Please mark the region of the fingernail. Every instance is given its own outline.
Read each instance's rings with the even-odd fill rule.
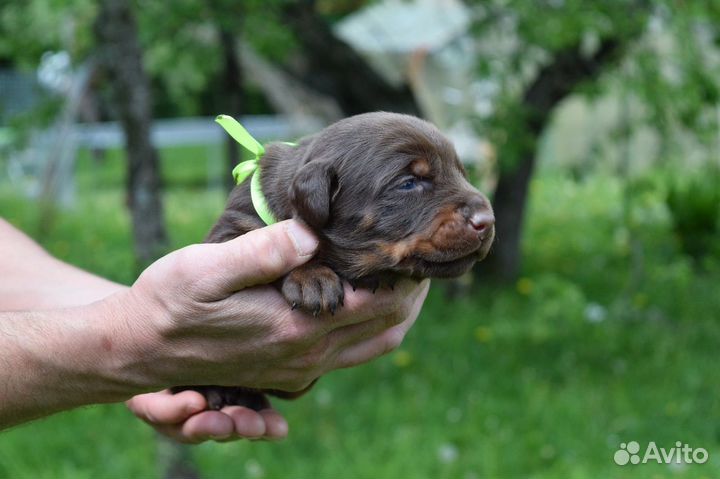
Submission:
[[[318,241],[314,235],[305,227],[298,222],[291,220],[285,224],[285,229],[295,248],[298,255],[301,256],[310,256],[314,253],[318,245]]]

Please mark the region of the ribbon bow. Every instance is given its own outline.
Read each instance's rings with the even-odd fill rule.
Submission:
[[[233,169],[232,173],[237,185],[242,183],[248,176],[252,175],[251,186],[251,197],[253,205],[259,217],[268,225],[275,224],[277,220],[267,204],[267,200],[262,192],[260,177],[259,161],[265,152],[264,147],[250,135],[248,131],[238,122],[233,118],[227,115],[218,115],[215,120],[234,139],[244,148],[254,155],[254,158],[240,163]]]

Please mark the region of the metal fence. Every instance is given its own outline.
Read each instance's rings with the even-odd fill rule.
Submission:
[[[10,129],[0,129],[0,177],[8,181],[31,197],[42,196],[64,207],[74,204],[75,194],[74,170],[78,152],[82,149],[102,150],[122,148],[126,145],[121,126],[116,122],[105,123],[58,125],[47,130],[31,133],[29,142],[22,148],[13,148]],[[220,185],[225,171],[221,146],[228,136],[215,122],[211,116],[157,120],[152,125],[151,140],[157,149],[173,147],[192,146],[207,146],[207,154],[201,161],[206,161],[210,186]],[[316,131],[323,127],[319,120],[309,117],[301,121],[291,120],[283,116],[273,115],[245,116],[239,119],[252,135],[264,142],[274,140],[289,141]],[[46,191],[49,184],[53,184],[52,191]]]

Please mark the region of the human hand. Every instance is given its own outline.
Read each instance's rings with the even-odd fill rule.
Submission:
[[[168,389],[160,392],[137,395],[125,402],[129,409],[138,417],[153,427],[162,434],[181,443],[195,444],[210,440],[221,442],[243,439],[279,440],[287,437],[288,425],[284,418],[274,409],[265,409],[259,412],[239,406],[228,406],[219,411],[206,411],[207,404],[203,394],[189,389],[173,395]]]
[[[225,243],[192,245],[161,258],[144,272],[130,290],[113,296],[107,305],[126,311],[120,349],[125,355],[121,372],[126,383],[135,384],[140,392],[190,384],[210,384],[291,391],[302,390],[318,377],[331,370],[366,362],[397,347],[416,318],[428,289],[428,282],[401,281],[393,291],[379,291],[376,295],[364,290],[353,291],[346,285],[344,308],[335,315],[316,318],[291,309],[276,289],[268,284],[311,258],[318,241],[298,222],[290,220],[257,230]]]

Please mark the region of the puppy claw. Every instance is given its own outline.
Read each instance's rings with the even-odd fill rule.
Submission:
[[[298,307],[299,306],[297,302],[293,301],[291,305],[291,310],[296,310]]]
[[[317,263],[309,263],[293,270],[282,281],[281,290],[283,295],[292,308],[301,310],[316,317],[326,312],[336,313],[339,304],[342,304],[343,296],[343,287],[342,282],[335,272],[328,267]]]

